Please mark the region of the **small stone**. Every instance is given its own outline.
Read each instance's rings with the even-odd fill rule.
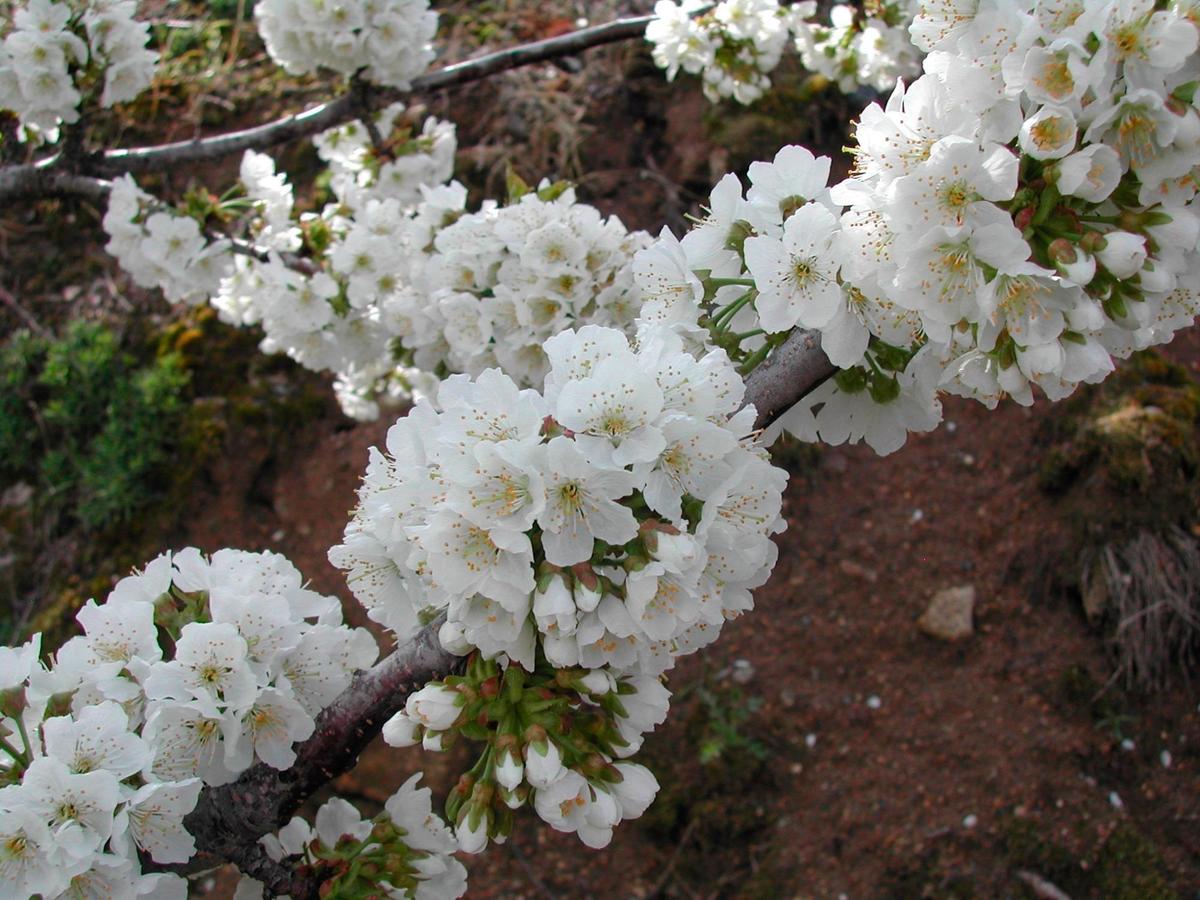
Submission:
[[[1165,749],[1161,751],[1159,758],[1161,765],[1165,768],[1170,768],[1172,764],[1172,755],[1169,750]]]
[[[780,704],[786,708],[792,708],[796,701],[796,696],[794,692],[788,689],[785,689],[780,692]]]
[[[975,828],[978,823],[977,815],[969,814],[963,818],[962,825],[969,830]]]
[[[286,536],[286,531],[283,529],[277,529],[272,533],[271,538],[272,541],[277,543],[283,540]]]
[[[1122,800],[1115,790],[1109,793],[1108,800],[1111,806],[1116,809],[1121,809],[1124,805]]]
[[[948,433],[953,434],[957,431],[957,423],[951,420],[947,420],[944,424],[945,429]]]
[[[814,733],[810,733],[805,736],[805,744],[808,749],[814,749],[817,743],[817,735]]]
[[[1120,742],[1120,748],[1127,752],[1133,751],[1135,748],[1135,743],[1132,739],[1126,738]]]
[[[1082,602],[1088,622],[1094,624],[1103,617],[1109,606],[1110,599],[1108,585],[1102,566],[1098,563],[1092,570],[1089,577],[1086,581],[1086,586],[1082,593]]]
[[[967,467],[973,467],[976,461],[974,456],[969,453],[963,453],[960,458],[963,465]]]
[[[881,708],[882,704],[882,701],[880,697],[876,695],[870,695],[867,699],[866,703],[867,707],[873,710],[877,710]]]
[[[917,523],[923,520],[924,516],[923,510],[919,509],[914,509],[910,516],[910,523],[913,524]]]
[[[871,569],[861,564],[849,559],[842,559],[839,563],[840,570],[845,574],[852,577],[860,578],[870,583],[875,583],[878,579],[878,573]]]
[[[973,612],[976,596],[974,585],[965,585],[941,590],[934,595],[927,608],[918,621],[918,625],[922,632],[932,637],[948,641],[954,641],[973,635]]]

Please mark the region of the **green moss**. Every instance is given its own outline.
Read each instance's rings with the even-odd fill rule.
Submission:
[[[1153,844],[1128,823],[1121,823],[1100,849],[1093,871],[1093,882],[1096,895],[1107,900],[1173,900],[1179,896],[1169,885],[1162,858]]]
[[[1102,900],[1173,900],[1179,896],[1170,886],[1162,858],[1153,844],[1130,823],[1122,823],[1102,842],[1081,859],[1065,847],[1046,836],[1036,820],[1013,815],[999,822],[1000,848],[1013,868],[1031,870],[1054,884],[1072,897]],[[1024,888],[1026,896],[1034,896],[1028,888]]]
[[[675,709],[683,717],[676,720],[674,738],[669,734],[655,734],[638,755],[660,781],[659,794],[637,825],[653,838],[672,848],[687,838],[676,871],[688,884],[706,884],[740,870],[748,878],[752,869],[749,853],[755,847],[755,860],[774,821],[770,813],[776,782],[770,755],[758,732],[761,724],[753,715],[753,704],[744,699],[736,687],[707,678],[677,691]],[[771,896],[770,891],[756,893],[749,890],[737,896]],[[679,753],[678,747],[694,748],[688,753]]]
[[[126,523],[154,497],[167,477],[167,464],[178,446],[177,437],[184,423],[189,377],[177,355],[161,357],[143,365],[121,349],[114,333],[95,323],[74,322],[57,341],[18,332],[5,344],[1,379],[12,394],[0,412],[0,456],[6,483],[25,482],[33,486],[42,516],[64,518],[92,531]]]
[[[753,161],[770,159],[780,147],[789,144],[803,144],[817,153],[831,154],[836,157],[845,143],[846,124],[862,106],[843,95],[825,79],[805,71],[796,58],[787,56],[772,75],[772,89],[748,108],[731,100],[711,105],[704,119],[705,130],[712,143],[729,152],[728,170],[744,172]]]
[[[1074,853],[1044,835],[1039,824],[1033,819],[1011,815],[998,822],[999,846],[1014,868],[1032,871],[1045,878],[1073,897],[1087,897],[1089,876]]]
[[[1058,693],[1064,709],[1069,712],[1084,712],[1098,728],[1102,729],[1118,740],[1124,737],[1124,730],[1136,719],[1132,712],[1134,707],[1123,692],[1115,686],[1103,687],[1085,667],[1079,664],[1072,664],[1059,676]]]
[[[1131,536],[1144,528],[1160,533],[1172,526],[1188,527],[1196,522],[1200,491],[1200,387],[1185,370],[1150,350],[1135,354],[1120,370],[1100,385],[1083,388],[1050,415],[1041,436],[1049,447],[1039,467],[1039,481],[1044,490],[1064,497],[1067,514],[1073,520],[1079,545],[1094,545]]]

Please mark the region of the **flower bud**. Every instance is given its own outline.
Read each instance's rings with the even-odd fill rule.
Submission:
[[[465,628],[462,623],[447,621],[439,628],[438,639],[443,648],[448,652],[460,656],[468,655],[475,647],[466,639]]]
[[[382,730],[383,738],[388,745],[396,747],[404,747],[413,746],[421,740],[421,725],[407,715],[405,711],[400,711],[385,723]]]
[[[513,791],[522,783],[524,776],[524,770],[519,753],[511,748],[503,750],[495,770],[495,777],[497,782],[509,791]]]
[[[1098,247],[1096,254],[1101,264],[1114,276],[1121,279],[1130,278],[1142,268],[1147,256],[1144,237],[1121,231],[1115,231],[1104,235],[1103,246]]]
[[[1059,273],[1074,283],[1081,285],[1087,285],[1095,276],[1096,264],[1094,257],[1079,250],[1068,239],[1060,238],[1051,242],[1047,249],[1047,254],[1054,264]]]
[[[525,746],[525,780],[535,788],[544,788],[557,781],[565,770],[562,763],[561,753],[553,741],[544,737],[540,740],[534,740]],[[542,735],[546,732],[541,729]]]
[[[471,803],[460,812],[460,819],[455,829],[455,835],[462,851],[471,854],[477,854],[486,848],[488,841],[488,832],[492,816],[491,809]]]
[[[616,683],[614,678],[606,671],[599,669],[589,670],[587,675],[577,680],[582,690],[594,696],[602,696],[616,690]]]
[[[576,606],[570,590],[563,577],[555,577],[546,585],[545,589],[534,594],[533,612],[540,631],[544,633],[556,630],[561,634],[572,634],[576,626]]]
[[[592,583],[590,584],[581,579],[576,581],[574,592],[574,603],[580,612],[589,613],[595,610],[603,596],[602,582],[593,575]]]
[[[405,709],[408,716],[414,719],[427,728],[441,731],[451,728],[459,717],[464,699],[459,692],[440,683],[435,683],[426,686],[408,698]]]

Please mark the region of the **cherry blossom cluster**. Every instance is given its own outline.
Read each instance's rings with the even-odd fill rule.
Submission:
[[[666,719],[670,694],[657,677],[612,673],[607,669],[555,668],[541,655],[532,673],[514,664],[504,666],[473,652],[463,675],[431,683],[409,697],[406,707],[384,726],[384,738],[390,745],[403,747],[421,743],[428,749],[447,749],[460,737],[486,743],[470,771],[463,774],[447,800],[447,813],[455,822],[460,848],[473,853],[482,851],[490,839],[503,843],[512,828],[513,812],[530,802],[541,818],[557,830],[577,834],[588,847],[601,848],[610,843],[613,827],[624,819],[639,818],[657,793],[658,783],[645,767],[626,761],[641,747],[643,735]]]
[[[132,100],[151,83],[159,59],[157,52],[147,49],[148,24],[135,20],[136,0],[91,0],[69,3],[50,0],[31,0],[14,11],[11,30],[0,46],[0,109],[15,111],[25,129],[33,129],[50,138],[61,123],[73,123],[79,120],[79,107],[98,89],[100,105],[105,108]]]
[[[406,90],[412,79],[423,72],[434,58],[431,42],[437,28],[437,14],[429,10],[428,0],[342,0],[335,2],[320,0],[260,0],[255,7],[255,15],[260,33],[271,57],[291,74],[302,74],[326,68],[348,76],[360,73],[370,82]]]
[[[455,145],[453,127],[429,118],[419,133],[400,125],[401,106],[388,109],[375,123],[379,133],[390,135],[384,157],[359,123],[326,132],[316,140],[320,154],[329,162],[338,202],[295,219],[291,188],[265,155],[247,153],[240,174],[255,215],[249,231],[255,245],[272,253],[266,262],[240,255],[213,301],[227,321],[243,325],[261,322],[266,332],[264,350],[285,352],[310,369],[337,373],[336,390],[344,410],[355,418],[375,418],[380,398],[429,392],[438,377],[454,371],[475,374],[498,364],[523,386],[540,387],[548,365],[541,345],[563,328],[591,323],[631,330],[641,302],[629,267],[635,252],[650,243],[648,234],[628,231],[617,217],[604,218],[593,206],[578,203],[568,185],[543,183],[535,191],[517,183],[507,206],[488,202],[474,214],[466,211],[467,189],[450,179]],[[285,258],[304,250],[304,268]]]
[[[856,5],[837,3],[829,7],[828,24],[812,20],[816,12],[816,3],[799,4],[794,7],[791,22],[795,48],[805,69],[833,81],[843,93],[852,93],[863,85],[880,92],[892,89],[899,80],[918,76],[921,72],[921,54],[909,39],[908,28],[916,14],[917,0],[895,0]]]
[[[320,896],[349,897],[382,895],[417,900],[455,900],[466,892],[467,874],[463,865],[450,854],[460,849],[454,835],[433,811],[431,789],[417,787],[421,774],[411,776],[384,804],[384,811],[373,819],[365,821],[356,808],[342,798],[331,799],[320,807],[311,826],[298,816],[276,834],[264,836],[260,841],[269,857],[277,862],[287,860],[318,876]],[[261,900],[264,887],[254,879],[243,875],[235,896],[237,900]]]
[[[1200,311],[1194,287],[1200,268],[1193,168],[1200,146],[1200,115],[1196,107],[1196,21],[1177,9],[1157,10],[1151,0],[1089,4],[984,5],[925,2],[912,27],[914,42],[928,53],[924,75],[910,86],[899,85],[885,107],[868,106],[858,125],[855,175],[829,189],[829,162],[794,146],[750,167],[747,193],[735,176],[727,176],[712,194],[709,218],[680,243],[667,233],[636,262],[650,312],[707,326],[737,360],[742,338],[763,331],[762,356],[780,336],[797,327],[819,330],[826,354],[842,371],[783,417],[786,427],[804,439],[837,443],[862,439],[883,454],[903,445],[907,431],[932,429],[941,419],[939,391],[961,394],[993,405],[1004,395],[1029,404],[1034,384],[1053,400],[1066,396],[1080,383],[1100,380],[1131,351],[1166,341]],[[736,286],[743,290],[727,304],[719,293],[696,315],[696,302]]]
[[[828,24],[814,20],[819,8],[814,0],[787,5],[775,0],[723,0],[710,9],[704,0],[659,0],[654,9],[655,19],[646,29],[646,38],[654,45],[652,55],[657,65],[667,71],[668,80],[673,80],[680,70],[701,76],[704,94],[712,103],[727,97],[748,105],[770,90],[770,73],[778,66],[790,41],[807,69],[836,83],[844,93],[866,84],[878,90],[890,89],[899,78],[919,74],[919,54],[905,32],[913,17],[913,0],[900,0],[867,4],[868,12],[845,2],[830,7]]]
[[[628,267],[634,253],[650,241],[645,232],[629,232],[617,216],[605,218],[595,207],[577,202],[569,185],[544,183],[536,190],[519,189],[505,206],[486,203],[480,211],[463,215],[437,233],[412,282],[419,290],[401,295],[395,312],[407,325],[399,335],[417,366],[426,371],[447,370],[475,375],[497,365],[522,387],[541,387],[549,366],[544,343],[565,329],[593,323],[630,333],[641,303]]]
[[[143,874],[138,854],[158,864],[185,863],[195,852],[194,840],[183,827],[183,817],[194,808],[203,784],[226,784],[257,759],[282,770],[295,762],[293,743],[312,734],[315,714],[348,686],[352,672],[373,663],[378,649],[367,631],[343,627],[339,602],[304,588],[296,568],[279,555],[221,550],[210,559],[192,548],[161,556],[117,584],[104,604],[89,601],[76,616],[84,633],[64,643],[49,670],[39,664],[40,636],[17,650],[0,649],[0,799],[0,896],[186,896],[186,882],[172,875]]]
[[[169,301],[199,305],[219,290],[222,280],[233,269],[229,241],[207,239],[196,219],[168,209],[138,187],[132,176],[126,175],[114,182],[102,225],[110,238],[105,248],[141,287],[161,289]]]
[[[511,812],[528,802],[555,829],[577,833],[588,846],[605,846],[617,822],[641,815],[658,788],[651,773],[625,760],[666,714],[669,695],[658,679],[678,658],[715,640],[724,622],[753,606],[750,590],[766,581],[777,555],[770,536],[782,529],[781,496],[787,478],[752,443],[754,407],[741,408],[744,385],[723,349],[687,350],[688,327],[643,323],[633,344],[620,330],[593,325],[561,332],[544,344],[549,363],[544,392],[521,388],[499,369],[450,377],[389,430],[385,453],[373,449],[353,519],[330,557],[371,617],[404,639],[439,616],[442,647],[469,658],[466,674],[425,686],[384,729],[388,743],[442,749],[461,735],[486,747],[449,799],[447,811],[463,849],[476,852],[511,829]]]
[[[429,118],[418,133],[403,117],[404,107],[396,103],[378,114],[371,123],[387,147],[375,148],[362,121],[326,131],[315,139],[319,154],[329,163],[335,201],[318,212],[295,216],[292,187],[267,155],[250,152],[242,159],[241,180],[252,212],[248,232],[254,246],[269,253],[266,261],[245,254],[233,258],[233,274],[223,280],[211,300],[225,321],[240,325],[261,324],[265,332],[264,351],[285,352],[310,369],[337,373],[337,396],[347,414],[362,419],[378,416],[377,396],[405,396],[436,379],[399,360],[402,322],[394,313],[398,292],[416,289],[408,282],[438,227],[462,214],[467,192],[459,186],[437,187],[450,177],[456,145],[453,125]]]
[[[394,199],[404,208],[416,207],[423,200],[422,189],[448,183],[452,177],[457,146],[455,127],[452,123],[430,117],[425,119],[420,131],[416,132],[406,121],[411,118],[403,103],[394,103],[373,115],[372,121],[380,136],[387,136],[383,148],[376,148],[363,122],[356,121],[324,131],[313,139],[319,156],[329,167],[331,188],[339,203],[356,212],[362,210],[368,201]]]
[[[745,387],[722,349],[695,358],[672,329],[643,328],[635,350],[621,331],[592,325],[559,333],[544,345],[550,364],[543,393],[521,388],[500,370],[488,369],[476,379],[455,375],[440,384],[436,403],[420,402],[388,431],[386,454],[373,450],[353,519],[330,555],[371,617],[404,638],[442,612],[448,617],[440,632],[443,646],[463,654],[476,647],[488,658],[502,655],[532,671],[540,651],[553,666],[658,674],[671,667],[676,657],[712,642],[724,621],[751,607],[750,589],[764,582],[776,559],[770,536],[785,526],[779,514],[786,475],[750,443],[754,408],[739,409]]]

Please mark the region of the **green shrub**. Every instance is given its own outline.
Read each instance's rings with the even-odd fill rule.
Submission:
[[[62,526],[77,524],[92,532],[125,523],[162,493],[173,452],[177,449],[188,409],[189,375],[177,354],[165,354],[143,365],[121,349],[115,335],[103,326],[78,320],[57,340],[19,332],[7,339],[0,353],[0,480],[4,487],[23,482],[33,487],[38,515],[59,519]]]

